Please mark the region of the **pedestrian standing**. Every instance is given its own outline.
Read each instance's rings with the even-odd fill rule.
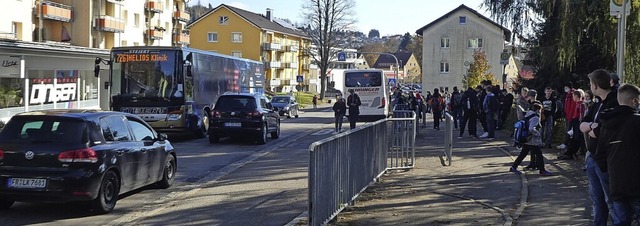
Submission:
[[[350,124],[350,129],[355,129],[356,127],[356,123],[358,119],[359,113],[360,115],[359,108],[360,104],[361,106],[361,101],[359,97],[352,88],[347,91],[351,94],[348,97],[347,101],[347,105],[349,110],[349,117],[348,117]]]
[[[454,128],[458,130],[458,126],[462,120],[462,113],[463,109],[462,102],[462,94],[458,91],[458,87],[454,85],[453,90],[453,91],[451,95],[451,111],[454,122]]]
[[[525,114],[525,118],[529,118],[528,123],[528,127],[529,133],[531,137],[530,140],[524,143],[521,152],[513,163],[509,171],[514,173],[518,175],[522,173],[517,168],[528,154],[530,151],[536,158],[535,163],[540,175],[546,176],[554,175],[545,169],[544,160],[540,147],[542,144],[540,119],[540,115],[543,107],[541,103],[537,101],[532,103],[531,109]]]
[[[469,87],[462,97],[461,101],[463,108],[463,113],[462,120],[460,124],[460,130],[458,139],[463,137],[466,124],[468,124],[468,132],[469,136],[473,137],[477,137],[476,131],[477,129],[477,114],[479,102],[478,96],[473,88]]]
[[[619,221],[620,225],[631,225],[634,213],[637,224],[640,224],[640,179],[640,155],[637,148],[637,141],[640,140],[640,116],[637,109],[640,105],[640,88],[634,85],[626,84],[622,84],[618,89],[618,94],[617,99],[620,105],[601,113],[601,120],[602,126],[601,135],[601,139],[609,144],[607,149],[608,155],[607,162],[609,177],[610,198],[613,200],[613,213]]]
[[[542,98],[541,102],[543,106],[542,118],[543,136],[543,143],[545,148],[551,148],[552,143],[554,122],[554,115],[557,109],[556,104],[556,99],[553,95],[553,89],[550,87],[545,87],[545,94]]]
[[[613,108],[619,105],[617,98],[617,91],[612,89],[610,81],[611,77],[610,73],[603,69],[598,69],[588,75],[590,82],[591,91],[603,100],[596,111],[592,111],[583,121],[580,126],[580,130],[589,135],[586,162],[586,172],[589,183],[589,193],[593,204],[592,211],[594,225],[607,225],[609,216],[611,216],[612,224],[619,225],[619,219],[613,214],[608,211],[613,208],[613,202],[609,195],[609,176],[607,172],[607,161],[608,155],[607,148],[611,145],[605,140],[600,138],[601,129],[600,122],[600,117],[603,110]]]
[[[345,116],[346,112],[346,104],[343,98],[342,99],[340,95],[336,95],[336,103],[334,103],[333,108],[335,119],[335,133],[337,133],[341,132],[342,125],[343,121],[343,117]]]
[[[430,91],[427,91],[426,93],[425,100],[426,102],[424,103],[431,103],[432,95]],[[432,113],[430,104],[425,105],[427,106],[426,112],[428,113]]]
[[[514,100],[514,96],[509,92],[505,89],[502,89],[502,99],[501,104],[499,126],[497,127],[504,128],[504,124],[507,120],[512,108]]]
[[[486,97],[488,93],[487,94],[486,88],[491,85],[491,81],[486,81],[486,80],[481,82],[481,85],[478,86],[478,91],[479,99],[481,104],[479,107],[478,116],[478,120],[482,126],[484,133],[479,137],[484,138],[488,137],[489,133],[488,134],[489,131],[487,126],[486,113],[483,107],[483,104]]]
[[[573,160],[578,151],[583,145],[584,140],[579,128],[580,126],[580,122],[582,121],[587,108],[583,101],[584,93],[581,89],[577,89],[573,94],[573,99],[576,103],[575,108],[576,106],[575,112],[573,115],[574,119],[567,119],[572,127],[568,132],[568,134],[571,138],[568,143],[567,150],[564,154],[558,157],[558,159],[563,160]]]
[[[575,89],[573,89],[573,85],[570,81],[564,85],[565,96],[563,105],[565,122],[564,138],[562,144],[560,144],[557,148],[562,150],[566,148],[568,143],[571,138],[566,132],[567,132],[571,129],[570,120],[574,118],[575,111],[576,107],[576,103],[573,99],[573,91],[575,91]]]
[[[435,88],[434,91],[432,98],[431,96],[431,101],[429,105],[430,105],[432,110],[434,123],[434,128],[435,130],[439,130],[440,118],[442,117],[444,109],[446,108],[444,99],[440,94],[439,89]]]
[[[483,101],[483,112],[485,113],[486,121],[487,136],[481,136],[481,138],[495,139],[496,119],[497,113],[499,109],[499,102],[496,95],[495,96],[494,86],[488,84],[485,89],[486,93],[487,93]]]
[[[318,98],[317,95],[314,95],[312,99],[313,106],[314,110],[317,109],[317,102]]]

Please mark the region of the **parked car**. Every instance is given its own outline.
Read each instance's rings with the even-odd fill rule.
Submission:
[[[218,98],[211,113],[210,122],[208,133],[210,143],[218,143],[222,137],[245,137],[249,134],[258,144],[265,144],[267,141],[267,135],[270,134],[272,139],[277,139],[280,135],[280,119],[279,115],[274,109],[268,98],[262,94],[238,93],[225,93]]]
[[[280,95],[272,97],[271,102],[274,108],[274,110],[278,111],[278,112],[280,116],[284,116],[286,115],[290,119],[293,115],[296,119],[297,118],[299,117],[299,106],[297,102],[294,97],[287,95]]]
[[[176,173],[177,163],[175,150],[164,134],[158,134],[143,120],[137,116],[128,113],[93,110],[67,109],[63,110],[49,110],[20,113],[11,118],[0,132],[0,209],[10,208],[15,201],[38,202],[56,202],[87,201],[91,203],[94,211],[105,214],[113,210],[120,194],[152,184],[162,188],[168,188],[173,184]]]

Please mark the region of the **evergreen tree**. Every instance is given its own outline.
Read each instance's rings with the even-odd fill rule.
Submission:
[[[368,34],[368,38],[379,38],[380,36],[380,32],[376,29],[371,29]]]

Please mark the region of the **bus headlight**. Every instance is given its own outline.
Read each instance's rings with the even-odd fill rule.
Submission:
[[[184,111],[181,110],[177,111],[173,111],[168,113],[167,118],[168,121],[173,121],[180,120],[182,118],[183,112]]]

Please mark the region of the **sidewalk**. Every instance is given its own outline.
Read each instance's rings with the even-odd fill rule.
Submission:
[[[508,131],[496,131],[496,139],[492,141],[468,137],[466,131],[464,138],[457,139],[459,131],[454,129],[453,159],[451,166],[444,166],[440,158],[443,154],[444,130],[437,131],[433,130],[431,115],[426,129],[421,130],[416,142],[416,167],[408,171],[392,171],[382,176],[381,181],[372,186],[359,196],[354,205],[342,211],[330,225],[537,225],[590,225],[591,204],[588,194],[588,188],[586,176],[582,170],[583,160],[556,161],[558,151],[554,149],[543,149],[546,168],[556,175],[547,177],[538,175],[538,171],[524,171],[523,167],[529,162],[528,156],[520,168],[524,173],[519,176],[507,171],[520,151],[512,147],[512,142]],[[478,135],[482,135],[482,127],[478,125],[479,130]]]

